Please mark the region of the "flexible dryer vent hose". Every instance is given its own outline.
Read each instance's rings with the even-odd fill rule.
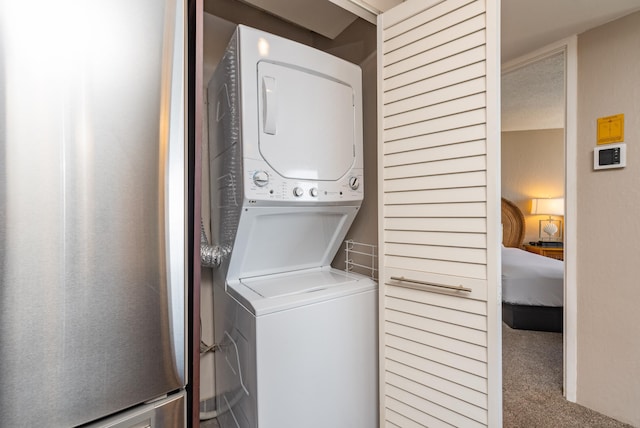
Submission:
[[[201,221],[201,239],[200,252],[201,266],[206,267],[217,268],[220,264],[224,253],[220,247],[218,246],[209,245],[202,220]]]

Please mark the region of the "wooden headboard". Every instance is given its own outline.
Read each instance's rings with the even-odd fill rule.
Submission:
[[[502,197],[501,202],[501,213],[503,232],[502,242],[505,247],[521,247],[524,237],[525,229],[524,216],[520,209],[512,202]]]

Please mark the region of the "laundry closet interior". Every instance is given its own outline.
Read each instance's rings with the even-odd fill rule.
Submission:
[[[209,240],[213,239],[211,230],[212,216],[216,215],[215,209],[211,207],[211,168],[209,136],[211,119],[207,119],[210,109],[217,108],[211,99],[216,90],[208,91],[208,85],[239,23],[256,29],[307,45],[359,66],[362,71],[362,113],[364,168],[363,188],[364,198],[353,223],[344,239],[352,240],[350,258],[355,264],[350,266],[350,271],[377,278],[375,248],[377,244],[377,192],[376,153],[377,137],[376,114],[376,26],[329,2],[319,5],[314,2],[307,2],[305,7],[320,8],[315,12],[308,10],[305,15],[309,25],[325,36],[238,1],[222,0],[204,1],[203,34],[203,81],[202,180],[202,221]],[[201,272],[201,307],[200,321],[202,349],[214,343],[214,283],[215,271],[204,267]],[[200,405],[201,417],[211,416],[217,411],[215,381],[215,361],[213,352],[208,352],[201,356],[200,367]],[[330,265],[340,270],[346,270],[345,242],[340,242],[337,253]],[[376,332],[375,303],[373,312],[368,318]],[[372,385],[377,383],[376,373],[372,373]],[[377,364],[374,347],[372,359]],[[377,398],[377,393],[373,387],[372,394]]]

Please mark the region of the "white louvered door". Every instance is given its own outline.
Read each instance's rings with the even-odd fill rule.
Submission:
[[[381,15],[378,20],[380,249],[380,376],[381,402],[380,425],[384,427],[499,427],[502,421],[499,215],[499,0],[449,0],[439,1],[409,0]]]

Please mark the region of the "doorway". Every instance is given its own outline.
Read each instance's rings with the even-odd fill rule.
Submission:
[[[562,92],[564,161],[563,160],[564,173],[563,178],[565,206],[564,213],[564,302],[563,354],[563,394],[568,401],[576,402],[576,364],[577,354],[576,331],[576,266],[575,259],[576,237],[576,171],[574,163],[569,161],[576,158],[577,144],[577,37],[573,36],[506,63],[502,67],[503,75],[542,62],[559,55],[561,59],[563,83]]]

